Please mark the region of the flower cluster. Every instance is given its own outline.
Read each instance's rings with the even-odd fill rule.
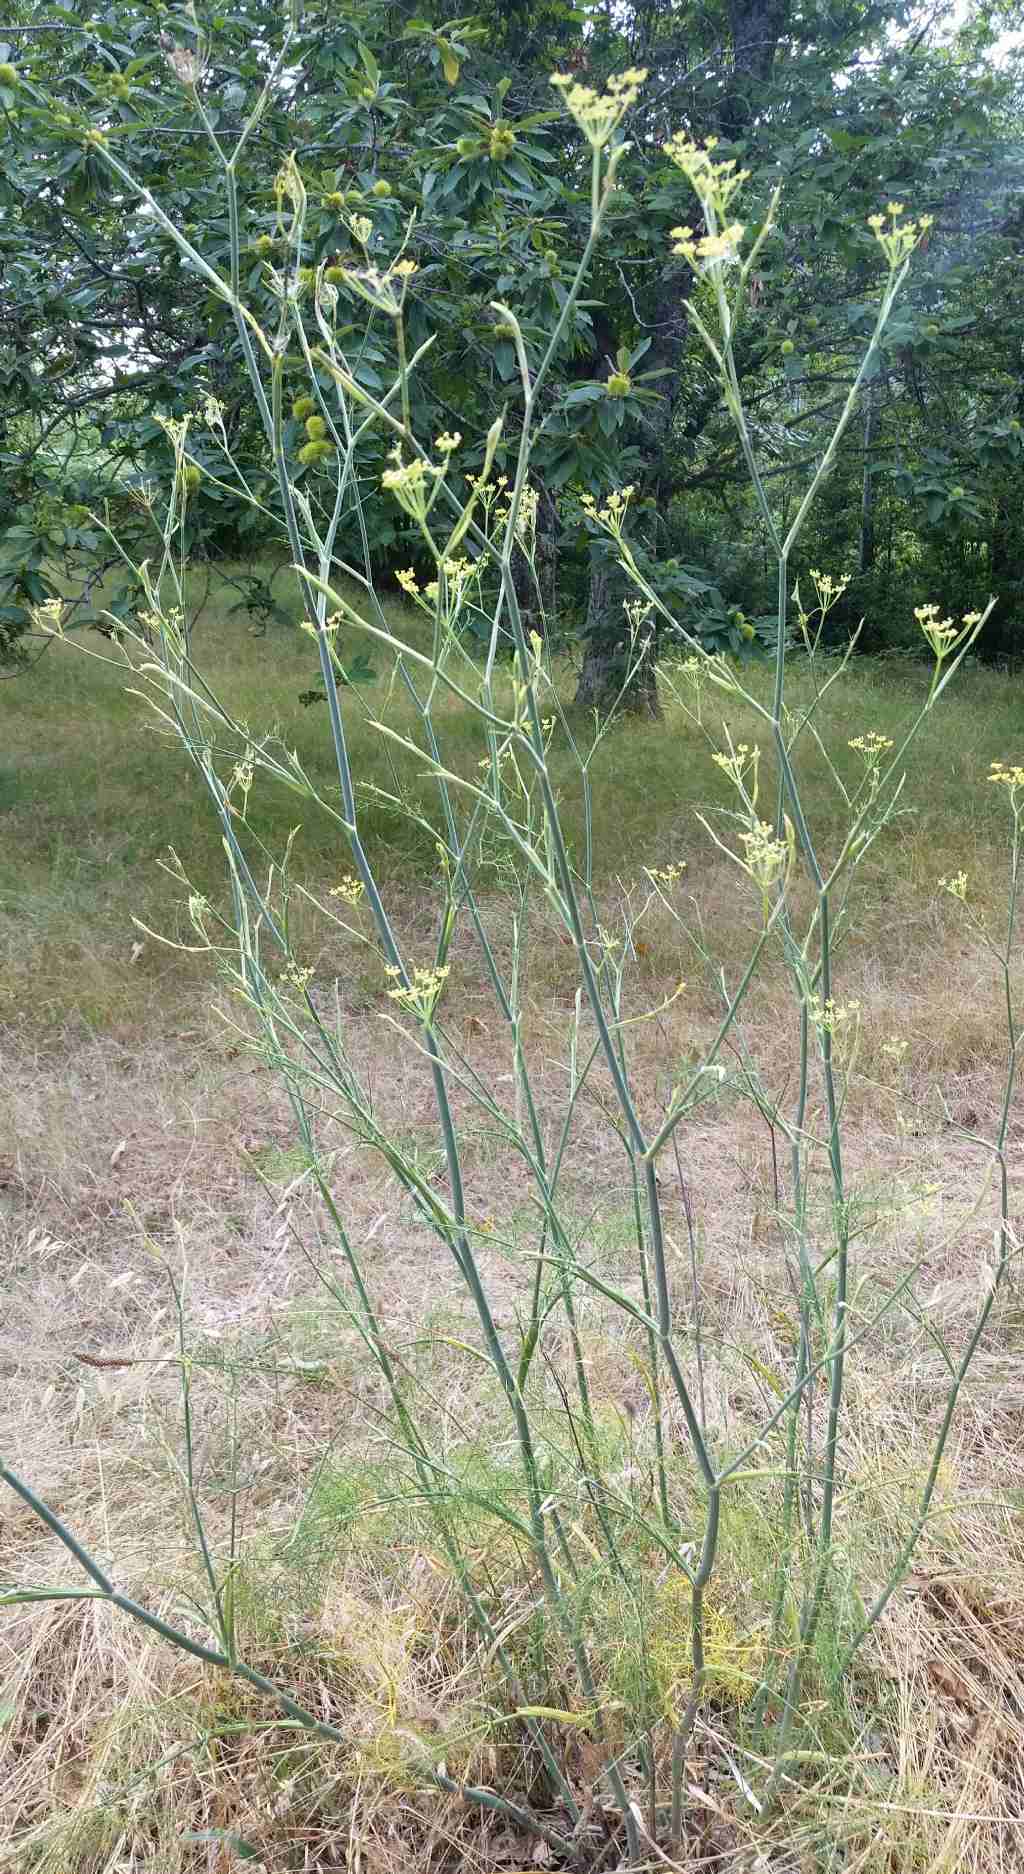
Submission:
[[[167,51],[167,62],[181,84],[192,89],[197,85],[204,69],[202,57],[199,53],[184,47],[174,46]]]
[[[966,902],[968,879],[966,871],[962,870],[951,877],[943,877],[939,879],[939,887],[961,903]]]
[[[280,981],[301,991],[305,991],[314,974],[312,967],[301,967],[291,961],[285,970],[281,972]]]
[[[345,614],[340,610],[325,618],[320,625],[304,618],[299,624],[299,629],[307,635],[317,641],[321,635],[332,639],[345,621]]]
[[[730,204],[749,176],[750,171],[738,168],[735,159],[713,160],[718,139],[711,138],[700,144],[680,133],[664,144],[665,154],[683,171],[700,201],[707,231],[701,236],[688,224],[671,229],[672,252],[687,260],[696,273],[719,263],[731,264],[738,261],[740,244],[745,232],[745,225],[730,217]]]
[[[835,578],[829,573],[824,573],[813,567],[808,571],[814,586],[819,608],[823,614],[828,612],[844,594],[850,582],[848,575]]]
[[[664,144],[664,152],[683,172],[706,209],[711,209],[716,220],[726,224],[728,209],[733,197],[749,178],[749,170],[738,169],[735,159],[713,160],[713,153],[718,143],[717,138],[709,138],[702,144],[693,141],[681,132]],[[736,234],[737,240],[742,233],[735,225],[726,232]],[[683,230],[674,230],[674,236],[682,234]]]
[[[714,762],[738,788],[742,786],[745,776],[753,771],[756,792],[756,778],[760,756],[760,748],[739,742],[728,754],[722,751],[716,751],[712,757]]]
[[[389,998],[414,1014],[425,1023],[431,1020],[446,979],[449,974],[449,965],[432,967],[415,967],[411,978],[405,982],[397,982],[387,991]],[[385,974],[391,978],[398,978],[402,973],[398,966],[386,966]]]
[[[650,601],[638,598],[624,600],[623,605],[632,638],[637,639],[643,632],[645,641],[650,637],[653,627],[647,629],[653,608]]]
[[[181,655],[185,648],[185,619],[181,608],[172,606],[162,613],[153,609],[139,610],[138,623],[145,635],[152,640],[161,640],[177,655]]]
[[[394,496],[400,507],[415,521],[424,522],[429,512],[436,494],[438,480],[444,473],[444,466],[431,463],[418,456],[407,463],[403,463],[400,445],[396,444],[390,454],[395,466],[384,471],[381,478],[382,487]],[[403,578],[403,586],[408,591],[409,587]]]
[[[408,281],[417,270],[417,263],[410,259],[401,259],[384,271],[370,266],[361,269],[331,268],[331,273],[340,275],[345,285],[375,309],[396,320],[402,312]],[[351,230],[364,248],[372,230],[371,224],[364,218],[356,217]]]
[[[609,79],[603,94],[565,74],[555,74],[550,81],[561,93],[566,107],[595,151],[604,147],[635,101],[648,75],[646,69],[630,69]]]
[[[444,558],[439,564],[444,580],[444,597],[449,611],[454,615],[460,608],[465,589],[470,580],[479,575],[480,567],[465,556]],[[404,568],[395,575],[403,591],[425,612],[433,612],[442,594],[441,580],[435,577],[421,587],[412,568]]]
[[[133,506],[144,514],[151,514],[155,503],[156,491],[154,484],[147,482],[143,482],[127,490],[129,500]]]
[[[528,551],[535,537],[539,497],[536,488],[527,486],[522,489],[515,522],[515,534]]]
[[[447,557],[440,563],[450,596],[459,597],[467,583],[478,570],[474,562],[465,556]],[[437,588],[434,581],[426,589],[428,596]]]
[[[870,731],[865,734],[849,740],[848,746],[863,757],[867,766],[871,767],[876,766],[883,755],[893,748],[894,744],[892,738],[886,737],[875,731]]]
[[[754,818],[748,829],[740,833],[739,838],[745,850],[744,869],[764,894],[786,872],[791,857],[792,843],[790,839],[777,837],[769,823]]]
[[[861,1003],[855,998],[844,1004],[840,1004],[830,997],[824,1000],[815,994],[808,998],[808,1010],[811,1020],[819,1031],[831,1035],[844,1024],[859,1019]]]
[[[202,412],[203,420],[208,427],[216,431],[223,432],[224,428],[225,406],[223,402],[210,393],[205,398]]]
[[[1006,787],[1014,796],[1024,789],[1024,765],[1007,765],[999,759],[991,763],[990,772],[987,778],[990,782]]]
[[[158,412],[154,412],[154,419],[167,437],[169,442],[176,452],[184,446],[187,438],[189,418],[175,419]]]
[[[31,615],[34,628],[45,635],[63,636],[63,618],[66,604],[59,598],[52,598],[32,606]]]
[[[499,773],[512,757],[511,750],[506,744],[491,753],[479,759],[477,763],[478,771],[490,771],[495,768]]]
[[[274,179],[274,190],[276,205],[276,219],[278,231],[283,232],[283,221],[286,201],[293,211],[291,225],[287,232],[289,240],[296,235],[305,212],[307,194],[294,152],[292,152],[281,165]]]
[[[627,508],[636,488],[631,484],[609,495],[603,507],[599,508],[595,497],[588,492],[581,495],[580,504],[588,518],[616,538],[620,538]]]
[[[234,765],[228,783],[226,791],[228,798],[237,789],[243,795],[243,818],[247,808],[248,796],[254,779],[254,751],[248,748],[243,759]]]
[[[932,603],[915,608],[914,615],[938,663],[942,662],[970,636],[974,634],[984,615],[979,612],[966,612],[959,627],[949,615],[944,619],[939,618],[937,605]]]
[[[480,499],[486,509],[508,488],[508,475],[500,475],[493,481],[483,477],[475,479],[471,484],[473,491]]]
[[[887,206],[886,214],[875,214],[868,218],[868,225],[872,230],[888,261],[891,270],[895,271],[911,254],[932,225],[933,217],[925,215],[915,221],[899,222],[899,218],[904,212],[904,204],[891,201]]]
[[[328,896],[340,899],[350,906],[355,906],[360,900],[364,894],[365,888],[362,881],[352,874],[345,874],[337,885],[330,888]]]
[[[671,888],[678,881],[686,869],[686,862],[673,862],[663,868],[647,868],[647,875],[654,883]]]
[[[745,225],[735,221],[718,231],[699,238],[688,224],[670,230],[673,254],[687,260],[696,272],[714,262],[736,263],[739,258],[739,245],[745,232]]]

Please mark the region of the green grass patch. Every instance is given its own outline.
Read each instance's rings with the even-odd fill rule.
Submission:
[[[6,833],[0,862],[0,1014],[46,1029],[75,1018],[93,1028],[131,1027],[180,988],[189,994],[208,974],[184,952],[139,942],[134,917],[181,944],[192,940],[177,885],[160,867],[170,848],[181,855],[196,888],[215,899],[224,886],[219,831],[199,783],[119,667],[85,656],[73,641],[55,645],[38,667],[0,686],[4,764],[0,774]],[[977,667],[967,671],[925,726],[913,750],[902,815],[873,863],[873,910],[883,916],[909,890],[962,866],[984,887],[1003,830],[994,789],[984,786],[990,760],[1019,756],[1016,699],[1007,678]],[[604,740],[591,765],[595,872],[598,891],[615,891],[651,865],[686,859],[688,889],[698,895],[713,854],[693,811],[727,805],[727,783],[711,762],[707,737],[666,694],[665,717],[656,724],[623,719]],[[313,645],[299,629],[278,624],[254,637],[233,586],[214,572],[194,633],[196,664],[238,721],[294,750],[329,800],[337,791],[325,707],[298,700],[318,679]],[[437,860],[433,837],[382,796],[396,796],[431,823],[440,823],[436,786],[421,761],[380,735],[375,716],[412,741],[422,741],[416,713],[385,647],[369,646],[375,679],[340,693],[361,801],[363,838],[386,885],[399,892],[429,877]],[[896,740],[925,693],[929,676],[923,664],[858,660],[824,701],[818,729],[846,778],[855,779],[859,762],[847,742],[871,729]],[[321,889],[348,870],[344,842],[327,814],[264,782],[249,800],[250,827],[277,854],[297,825],[295,875]],[[484,749],[479,726],[450,696],[435,711],[444,758],[454,772],[473,778]],[[764,798],[773,798],[772,760],[763,723],[732,699],[705,692],[704,725],[720,741],[724,721],[734,737],[761,744]],[[577,856],[584,848],[584,791],[565,735],[557,729],[550,758],[566,832]],[[825,850],[840,833],[844,809],[810,740],[803,747],[806,802]],[[425,644],[421,619],[396,600],[386,606],[391,629],[417,647]],[[553,671],[563,704],[571,705],[575,672],[563,657]],[[794,657],[789,694],[794,705],[808,692],[806,665]],[[278,585],[287,610],[298,613],[291,581]],[[753,687],[767,696],[769,672],[753,672]],[[585,740],[590,726],[573,717],[573,734]],[[87,648],[107,652],[105,641],[89,633]],[[354,631],[341,652],[359,649]],[[473,684],[468,662],[459,675]]]

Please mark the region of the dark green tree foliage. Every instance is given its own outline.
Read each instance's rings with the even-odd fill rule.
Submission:
[[[635,144],[596,269],[553,375],[532,465],[540,501],[542,586],[553,623],[586,636],[580,699],[602,707],[621,684],[631,656],[619,578],[588,530],[576,496],[634,482],[638,549],[658,565],[682,624],[715,645],[749,655],[746,617],[766,610],[755,523],[731,432],[686,317],[690,273],[671,253],[670,231],[691,213],[683,180],[659,153],[669,134],[713,135],[747,169],[754,212],[781,178],[784,201],[739,353],[772,483],[784,508],[842,397],[863,338],[878,265],[865,218],[894,196],[936,217],[931,242],[831,488],[813,551],[834,570],[856,574],[849,598],[887,636],[877,599],[897,581],[946,603],[981,582],[1019,590],[1021,485],[1020,109],[1014,69],[987,58],[999,21],[979,12],[956,34],[916,31],[899,5],[805,9],[792,0],[616,9],[496,0],[475,16],[367,5],[305,8],[297,54],[238,163],[249,293],[255,313],[270,312],[269,271],[286,259],[274,179],[289,150],[298,150],[310,204],[303,268],[355,266],[405,247],[419,267],[410,301],[410,343],[437,334],[427,367],[417,375],[418,423],[463,432],[462,470],[476,471],[480,438],[504,403],[513,423],[519,390],[514,349],[492,302],[512,303],[534,350],[557,312],[589,218],[587,154],[548,84],[554,70],[595,82],[631,64],[651,73],[628,130]],[[218,397],[234,461],[259,499],[273,505],[272,481],[225,308],[139,203],[111,178],[96,138],[102,135],[215,265],[226,263],[228,231],[216,157],[194,104],[192,79],[210,129],[227,150],[280,38],[279,9],[260,0],[190,16],[143,2],[96,11],[16,0],[0,48],[4,164],[0,181],[0,644],[14,645],[37,601],[68,580],[68,556],[94,571],[98,546],[85,512],[114,502],[124,524],[132,485],[166,481],[168,450],[161,422]],[[266,522],[222,485],[224,460],[212,444],[188,508],[194,551],[245,553],[264,546]],[[415,557],[401,516],[376,499],[352,504],[338,550],[354,560],[368,547],[377,577]],[[349,297],[339,314],[355,379],[376,390],[389,379],[392,333]],[[291,439],[315,491],[327,451],[292,417]],[[377,489],[388,441],[375,432],[362,459],[361,496]],[[649,658],[631,685],[637,707],[656,706]],[[293,359],[290,392],[306,389],[301,360]],[[1012,604],[1003,604],[1006,649],[1012,649]],[[352,232],[356,217],[371,223],[364,247]]]

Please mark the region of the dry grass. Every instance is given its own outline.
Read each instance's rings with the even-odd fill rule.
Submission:
[[[50,1874],[175,1874],[243,1865],[234,1837],[268,1870],[516,1869],[545,1864],[535,1842],[439,1796],[425,1781],[423,1755],[515,1790],[524,1771],[498,1708],[499,1693],[390,1438],[378,1379],[361,1364],[352,1326],[322,1276],[338,1273],[322,1212],[302,1177],[283,1090],[210,1013],[206,970],[148,942],[132,962],[131,910],[167,929],[175,893],[150,862],[170,842],[213,880],[216,848],[168,753],[141,739],[134,706],[68,661],[19,716],[5,901],[8,1015],[0,1077],[0,1244],[4,1274],[2,1450],[141,1599],[179,1614],[198,1578],[183,1489],[176,1315],[166,1271],[184,1272],[202,1497],[218,1545],[226,1535],[235,1419],[241,1434],[243,1535],[237,1594],[244,1653],[345,1729],[346,1746],[309,1746],[262,1704],[88,1601],[9,1610],[0,1631],[0,1867]],[[1019,1458],[1024,1305],[1013,1285],[1001,1296],[960,1415],[916,1565],[843,1692],[829,1682],[826,1636],[807,1757],[770,1825],[745,1808],[734,1770],[745,1749],[743,1671],[760,1642],[772,1557],[771,1501],[754,1486],[736,1496],[717,1604],[719,1666],[688,1765],[686,1868],[993,1874],[1024,1866],[1024,1485]],[[972,1212],[998,1102],[1003,1036],[990,962],[933,880],[965,864],[984,903],[998,904],[998,826],[992,804],[965,779],[1011,749],[1007,696],[981,673],[968,677],[953,739],[928,732],[911,792],[920,814],[899,824],[873,864],[842,960],[842,995],[861,999],[861,1042],[850,1097],[850,1174],[859,1201],[854,1273],[863,1310],[916,1258],[933,1323],[957,1346],[975,1309],[994,1219],[992,1193]],[[787,1167],[766,1123],[749,1105],[725,1097],[702,1108],[679,1141],[684,1192],[668,1158],[664,1191],[685,1315],[688,1201],[702,1270],[708,1418],[718,1437],[741,1444],[781,1382],[793,1327],[775,1188]],[[323,1138],[394,1347],[451,1458],[506,1489],[506,1436],[487,1377],[459,1349],[468,1327],[461,1288],[387,1171],[327,1118]],[[747,938],[747,914],[728,871],[702,844],[689,807],[715,793],[697,741],[678,720],[612,738],[595,781],[602,904],[609,914],[643,862],[686,857],[684,895],[730,968]],[[942,1402],[942,1360],[908,1310],[871,1338],[851,1376],[839,1549],[865,1588],[883,1579],[923,1479]],[[385,987],[356,947],[335,938],[315,949],[317,993],[343,1011],[350,1050],[372,1083],[380,1112],[433,1166],[438,1148],[421,1066],[385,1022]],[[688,996],[634,1035],[637,1073],[651,1119],[716,1020],[716,993],[666,917],[653,918],[636,968],[638,997],[656,1004],[683,972]],[[502,1331],[514,1334],[532,1231],[525,1178],[474,1121],[465,1149],[471,1208],[492,1233],[481,1251]],[[579,1109],[568,1196],[581,1247],[611,1278],[632,1282],[621,1154],[597,1098]],[[650,1419],[627,1335],[584,1298],[581,1327],[600,1423],[622,1487],[640,1488]],[[570,956],[539,916],[529,955],[527,1046],[540,1093],[558,1098],[574,981]],[[780,972],[770,967],[747,1009],[741,1040],[780,1097],[793,1087],[794,1061]],[[0,1578],[71,1582],[70,1558],[12,1499],[0,1505]],[[484,1518],[468,1535],[524,1648],[532,1632],[533,1585],[516,1548]],[[451,988],[459,1044],[483,1073],[494,1068],[496,1033],[470,943],[457,948]],[[426,946],[421,853],[385,818],[372,827],[402,930]],[[858,671],[833,737],[888,725],[919,680]],[[286,645],[269,704],[312,762],[323,722],[288,701],[303,679]],[[621,1610],[609,1603],[601,1686],[611,1702],[630,1688]],[[322,884],[340,869],[325,830],[310,829],[299,852],[305,877]],[[679,1676],[687,1663],[656,1595],[650,1642]],[[212,661],[234,671],[241,639],[220,619]],[[1011,1123],[1011,1176],[1024,1177],[1021,1122]],[[237,679],[255,719],[264,673]],[[539,1377],[540,1409],[558,1415],[552,1375]],[[487,902],[496,944],[508,945],[501,903]],[[270,840],[288,826],[287,810],[267,807]]]

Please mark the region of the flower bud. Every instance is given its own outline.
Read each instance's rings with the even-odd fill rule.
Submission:
[[[392,194],[392,184],[384,178],[380,178],[373,183],[371,192],[374,196],[382,199],[388,197]]]
[[[503,125],[497,125],[490,131],[489,144],[489,152],[491,159],[497,162],[502,162],[510,155],[516,144],[516,137],[514,131]]]
[[[632,388],[631,379],[627,373],[616,371],[608,377],[605,387],[606,395],[610,398],[620,399],[628,396]]]

